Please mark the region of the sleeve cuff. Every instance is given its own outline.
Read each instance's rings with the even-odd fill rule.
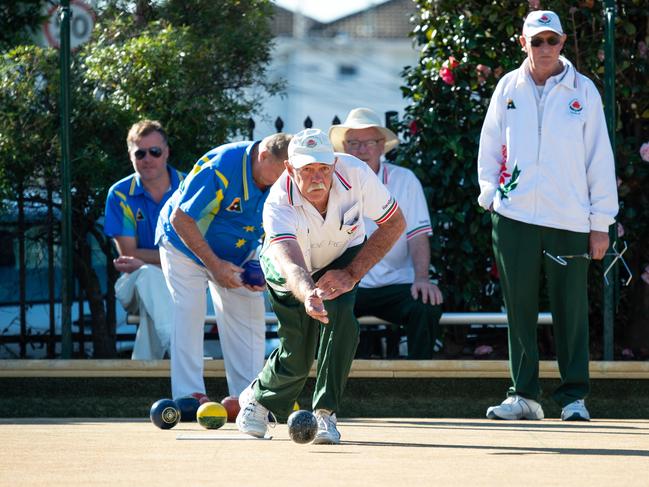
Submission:
[[[484,208],[485,210],[489,210],[490,207],[493,203],[496,191],[496,187],[491,187],[482,190],[478,198],[478,202],[480,206]]]
[[[590,225],[591,231],[608,232],[609,226],[615,222],[614,218],[607,215],[601,215],[590,214]]]

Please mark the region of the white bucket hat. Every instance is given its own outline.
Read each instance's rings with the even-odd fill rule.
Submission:
[[[331,126],[329,130],[329,137],[335,151],[340,152],[344,152],[344,148],[343,143],[346,131],[350,129],[361,129],[373,127],[381,131],[385,138],[384,153],[386,153],[395,147],[399,141],[395,133],[388,129],[382,126],[380,117],[377,113],[368,108],[356,108],[350,111],[345,121],[341,124]]]
[[[320,163],[330,165],[334,164],[336,158],[331,144],[325,133],[318,129],[310,128],[312,129],[306,129],[294,135],[291,140],[288,147],[288,160],[294,168],[300,168],[312,163]]]

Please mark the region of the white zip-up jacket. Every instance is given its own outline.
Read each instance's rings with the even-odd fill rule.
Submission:
[[[601,98],[592,81],[577,72],[568,60],[561,56],[561,61],[568,67],[557,77],[555,86],[547,86],[544,95],[542,117],[539,121],[534,82],[529,74],[527,60],[517,69],[505,75],[498,84],[491,99],[481,134],[478,161],[478,175],[480,188],[479,203],[486,210],[493,204],[494,211],[517,221],[576,232],[607,231],[618,211],[617,191],[614,160],[603,112]]]

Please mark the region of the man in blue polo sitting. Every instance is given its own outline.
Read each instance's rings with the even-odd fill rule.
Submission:
[[[162,359],[170,345],[171,315],[170,298],[160,266],[159,252],[154,241],[156,225],[161,208],[180,184],[185,175],[167,165],[169,148],[167,135],[159,121],[141,120],[130,128],[127,138],[128,153],[135,172],[115,183],[109,190],[105,210],[104,233],[113,239],[119,255],[114,261],[115,268],[122,273],[115,285],[116,297],[128,312],[139,314],[140,320],[131,359],[141,360]]]

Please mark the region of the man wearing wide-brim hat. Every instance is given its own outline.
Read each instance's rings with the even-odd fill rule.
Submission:
[[[354,108],[344,122],[329,129],[329,135],[335,150],[352,154],[366,163],[395,197],[403,211],[406,221],[406,229],[392,248],[360,281],[355,310],[357,316],[373,315],[392,323],[404,325],[408,340],[408,359],[432,359],[437,328],[441,314],[442,293],[436,285],[430,282],[429,270],[431,259],[429,239],[432,234],[428,207],[421,184],[413,172],[408,169],[383,161],[382,156],[398,144],[398,138],[391,130],[383,126],[377,113],[367,108]],[[376,225],[366,219],[366,226],[370,234],[376,229]]]

